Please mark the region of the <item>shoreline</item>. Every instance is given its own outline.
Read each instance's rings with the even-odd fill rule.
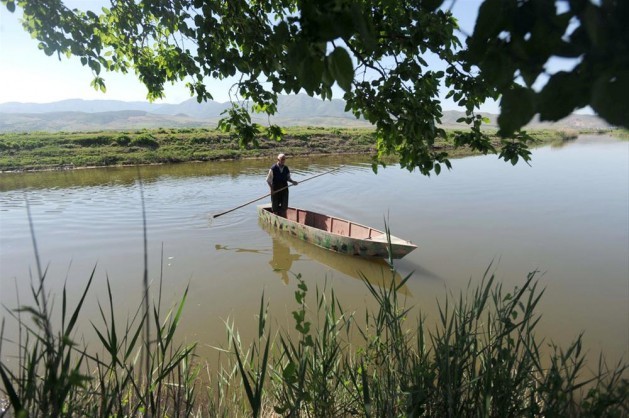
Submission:
[[[266,155],[246,157],[227,158],[207,160],[192,160],[173,162],[164,162],[140,164],[100,165],[102,166],[68,166],[52,167],[28,169],[21,169],[0,171],[0,175],[5,174],[20,174],[46,172],[58,172],[84,170],[112,168],[147,167],[181,164],[188,164],[214,162],[234,161],[239,160],[265,160],[274,155]],[[322,157],[336,155],[352,156],[353,155],[368,155],[365,153],[354,153],[349,152],[345,153],[322,153],[300,154],[291,154],[291,157],[297,157],[301,158],[313,156],[314,157]]]
[[[0,174],[17,174],[39,172],[57,172],[99,168],[149,166],[184,163],[262,159],[269,158],[280,151],[295,157],[338,155],[376,155],[375,131],[370,128],[292,127],[286,129],[284,138],[280,141],[260,137],[258,146],[239,147],[237,139],[226,133],[204,128],[183,128],[125,131],[68,132],[54,133],[43,132],[8,134],[0,134]],[[551,143],[561,143],[575,139],[580,134],[609,134],[609,132],[584,132],[560,130],[541,130],[527,132],[536,141],[530,144],[531,148]],[[454,146],[454,135],[460,131],[449,130],[446,137],[435,142],[435,150],[448,152],[448,158],[458,158],[483,154]],[[492,132],[488,132],[493,146],[499,151],[502,140]],[[384,158],[392,161],[398,161],[395,155]],[[624,139],[623,132],[619,132],[618,138]]]

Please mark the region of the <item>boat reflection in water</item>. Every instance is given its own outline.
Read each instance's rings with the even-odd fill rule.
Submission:
[[[259,220],[259,226],[273,238],[273,255],[270,264],[275,272],[280,273],[284,282],[288,284],[288,272],[291,268],[293,262],[304,256],[334,269],[346,275],[360,280],[364,279],[373,285],[381,287],[390,286],[392,279],[399,288],[403,278],[396,272],[392,272],[388,264],[383,259],[369,259],[342,254],[327,250],[308,243],[277,230],[267,223]],[[397,292],[406,295],[410,295],[407,285],[403,285]]]

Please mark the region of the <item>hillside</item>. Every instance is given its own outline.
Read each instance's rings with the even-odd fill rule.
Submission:
[[[86,100],[74,99],[44,104],[11,102],[0,104],[0,132],[69,131],[117,130],[147,128],[215,127],[223,111],[229,107],[229,103],[209,102],[198,104],[195,99],[190,99],[178,104],[158,104],[146,102],[129,102],[110,100]],[[367,121],[356,119],[351,113],[345,112],[345,102],[341,100],[324,101],[304,95],[279,96],[278,107],[278,114],[271,119],[273,123],[285,126],[369,127]],[[603,129],[609,126],[595,116],[574,114],[563,120],[552,124],[535,121],[528,125],[529,129],[546,128],[566,129]],[[457,111],[445,111],[442,120],[442,125],[447,128],[465,127],[455,121],[465,113]],[[269,123],[266,115],[253,115],[253,120],[262,124]],[[491,120],[490,127],[496,127],[496,115],[484,114]]]

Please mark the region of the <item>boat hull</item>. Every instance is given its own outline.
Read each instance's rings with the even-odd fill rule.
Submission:
[[[366,281],[375,286],[382,288],[390,288],[391,282],[395,284],[398,293],[407,296],[413,296],[399,272],[392,270],[388,262],[380,258],[355,257],[328,250],[309,243],[275,228],[270,224],[259,219],[258,223],[263,230],[267,232],[273,241],[273,269],[280,275],[290,270],[294,260],[300,260],[302,256],[319,263],[326,267],[330,268],[347,276],[362,281]]]
[[[291,235],[301,240],[331,251],[344,254],[368,258],[389,258],[389,246],[391,249],[391,257],[398,260],[417,248],[413,243],[390,235],[390,244],[384,232],[359,224],[345,220],[296,208],[288,208],[286,218],[278,216],[271,212],[270,205],[259,205],[257,209],[260,220],[276,229]],[[349,236],[350,232],[357,236]]]

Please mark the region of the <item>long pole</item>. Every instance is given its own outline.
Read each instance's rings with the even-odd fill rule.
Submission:
[[[213,218],[216,218],[246,206],[250,204],[258,201],[268,197],[274,194],[286,189],[292,185],[289,185],[282,188],[255,199],[233,208],[223,212],[213,215]],[[305,182],[332,172],[339,170],[343,166],[340,166],[334,169],[308,178],[300,181],[299,183],[303,183]]]

